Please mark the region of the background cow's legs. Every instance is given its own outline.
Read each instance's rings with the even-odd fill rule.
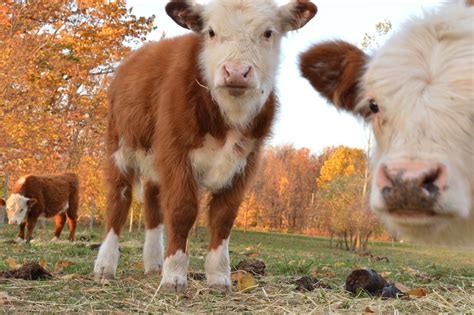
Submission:
[[[146,182],[144,189],[144,215],[146,232],[145,233],[145,239],[143,251],[143,257],[145,273],[150,273],[161,272],[163,264],[163,254],[164,249],[163,238],[163,216],[159,202],[159,186],[150,182]]]
[[[119,257],[119,235],[123,226],[126,221],[132,198],[132,191],[133,171],[123,175],[117,168],[113,159],[111,157],[108,162],[108,169],[106,173],[107,194],[106,217],[106,237],[99,250],[98,256],[95,262],[94,270],[95,280],[110,279],[114,279]]]
[[[55,217],[55,229],[54,236],[52,240],[52,241],[56,241],[59,240],[60,236],[66,221],[66,214],[64,213],[58,213]]]
[[[29,216],[26,223],[27,232],[26,233],[26,242],[30,242],[32,238],[32,234],[35,226],[37,222],[39,215],[31,215],[33,216]],[[43,211],[39,212],[40,213]]]
[[[16,241],[18,243],[23,242],[25,239],[25,232],[26,222],[24,222],[19,225],[20,230]]]
[[[70,230],[69,237],[67,238],[71,241],[75,241],[75,232],[77,221],[77,216],[79,203],[78,196],[74,194],[69,200],[69,205],[68,209],[66,213]]]
[[[188,234],[194,223],[197,216],[198,209],[197,194],[197,188],[193,178],[191,170],[185,171],[181,173],[175,171],[177,169],[187,170],[183,167],[174,169],[174,174],[165,174],[165,179],[161,184],[161,204],[164,211],[165,224],[167,231],[168,247],[166,251],[166,257],[163,266],[162,280],[160,286],[162,291],[171,292],[183,291],[187,286],[187,279],[188,259],[186,251],[187,241]]]

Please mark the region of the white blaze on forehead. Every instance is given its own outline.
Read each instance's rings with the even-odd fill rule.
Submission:
[[[145,273],[156,272],[160,272],[162,268],[163,264],[164,241],[163,240],[163,232],[164,228],[162,223],[159,226],[153,229],[147,229],[145,233],[145,239],[143,251],[143,259],[144,263]]]
[[[205,41],[199,60],[200,66],[213,97],[217,102],[225,118],[234,126],[246,127],[257,113],[259,112],[273,90],[276,72],[279,61],[281,34],[281,26],[278,7],[271,1],[217,1],[205,6],[202,13],[204,24],[203,34]],[[251,70],[249,88],[245,94],[237,97],[230,95],[224,88],[224,76],[223,65],[229,62],[237,62],[250,66]],[[265,40],[263,33],[268,30],[273,30],[273,35],[269,40]],[[207,33],[211,28],[216,34],[215,38],[210,39]]]
[[[226,287],[231,288],[230,271],[230,262],[228,246],[229,242],[229,239],[224,239],[219,247],[210,251],[209,252],[206,258],[205,268],[208,286]]]
[[[6,203],[7,213],[8,218],[11,223],[19,224],[25,221],[27,213],[28,207],[27,203],[29,199],[20,194],[12,194],[8,199]]]

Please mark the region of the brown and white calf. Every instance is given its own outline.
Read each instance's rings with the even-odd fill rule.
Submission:
[[[132,186],[140,181],[144,183],[144,206],[146,226],[143,260],[146,274],[162,271],[161,290],[174,292],[186,289],[187,283],[188,257],[186,251],[188,233],[196,218],[198,207],[198,191],[201,186],[212,192],[209,208],[210,245],[205,265],[208,286],[229,292],[231,285],[228,247],[230,232],[245,189],[254,173],[262,145],[269,134],[277,105],[274,89],[275,75],[279,59],[281,38],[286,32],[300,28],[313,18],[317,10],[315,5],[308,1],[294,1],[280,8],[269,0],[245,0],[239,1],[217,0],[203,6],[190,1],[175,1],[167,3],[166,12],[178,24],[195,32],[188,35],[148,44],[131,55],[120,66],[110,87],[109,101],[110,105],[107,139],[108,161],[106,180],[108,185],[107,204],[106,237],[99,251],[94,270],[97,280],[115,277],[119,254],[118,236],[126,219],[132,196]],[[167,251],[163,254],[163,225],[167,230]]]
[[[6,202],[8,220],[10,224],[19,224],[20,230],[17,241],[22,242],[31,240],[33,231],[38,218],[42,215],[48,218],[54,216],[56,226],[53,240],[58,240],[67,218],[70,229],[69,240],[73,241],[75,238],[75,232],[79,200],[79,180],[76,174],[69,173],[58,175],[28,175],[21,178],[15,183],[12,193]],[[25,238],[25,226],[27,230]]]
[[[372,208],[390,228],[399,232],[402,236],[418,241],[436,244],[456,244],[474,248],[474,211],[473,206],[474,184],[474,26],[474,12],[473,1],[453,1],[435,12],[428,13],[422,18],[411,20],[378,51],[370,57],[356,47],[343,41],[327,42],[315,46],[301,56],[301,69],[303,74],[320,93],[338,107],[362,117],[372,125],[377,144],[373,160],[373,177],[370,203]]]

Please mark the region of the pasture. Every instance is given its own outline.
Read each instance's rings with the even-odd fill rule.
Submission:
[[[328,239],[285,234],[233,231],[230,246],[232,266],[244,259],[255,258],[263,260],[266,265],[266,275],[256,279],[258,286],[247,292],[237,292],[235,286],[232,294],[227,296],[207,289],[205,281],[190,279],[190,288],[183,294],[174,295],[158,293],[159,276],[143,276],[143,265],[141,261],[143,238],[142,233],[124,231],[121,244],[121,255],[116,280],[101,284],[94,282],[92,274],[97,251],[88,246],[101,242],[102,228],[92,230],[80,225],[76,236],[79,240],[72,244],[64,240],[67,230],[62,233],[63,240],[57,243],[50,243],[53,229],[52,223],[43,228],[38,225],[33,243],[19,245],[11,242],[17,235],[17,226],[3,226],[0,232],[0,271],[9,270],[13,260],[18,264],[35,261],[45,264],[46,269],[53,273],[53,279],[36,281],[0,279],[0,312],[95,312],[100,311],[123,312],[288,312],[393,312],[397,310],[404,312],[474,312],[474,253],[469,251],[425,247],[406,244],[370,243],[369,249],[374,257],[387,257],[389,261],[379,261],[353,253],[329,248]],[[365,267],[372,268],[380,273],[390,282],[398,282],[410,288],[425,288],[428,293],[423,297],[413,297],[405,300],[373,298],[366,295],[354,296],[344,290],[345,279],[352,269]],[[189,239],[190,271],[203,272],[207,243],[207,230],[203,228]],[[313,275],[332,289],[316,289],[311,292],[296,291],[293,281],[304,275]]]

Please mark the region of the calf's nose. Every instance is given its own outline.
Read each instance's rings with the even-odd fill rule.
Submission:
[[[445,165],[438,163],[414,162],[397,162],[399,163],[383,164],[378,170],[376,176],[376,184],[378,189],[384,194],[391,192],[398,185],[402,185],[405,183],[415,184],[426,197],[435,196],[435,195],[446,188],[447,180],[447,169]]]
[[[246,88],[249,86],[253,71],[251,66],[244,63],[238,62],[226,62],[222,67],[223,74],[224,78],[224,82],[227,87],[235,87]]]

